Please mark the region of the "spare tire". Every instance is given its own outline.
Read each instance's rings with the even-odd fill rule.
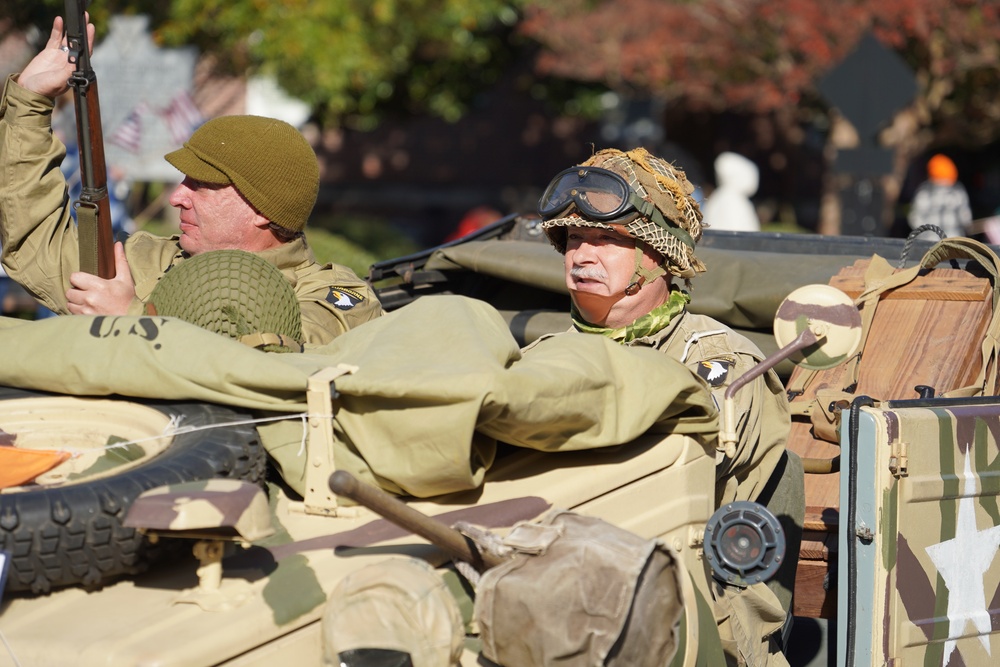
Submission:
[[[223,477],[263,483],[267,458],[252,422],[249,412],[214,404],[127,399],[90,399],[0,388],[0,429],[6,441],[22,447],[80,450],[80,443],[87,439],[94,454],[77,456],[76,468],[39,476],[33,484],[5,489],[0,494],[0,547],[12,555],[6,590],[45,593],[55,587],[82,585],[92,589],[114,577],[143,571],[164,552],[163,541],[155,546],[134,529],[121,525],[126,511],[137,496],[148,489],[167,484]],[[143,440],[162,443],[154,446],[133,444]],[[186,432],[186,427],[210,427]]]

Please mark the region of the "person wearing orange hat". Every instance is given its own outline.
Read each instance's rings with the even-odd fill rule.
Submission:
[[[928,179],[917,188],[908,219],[911,229],[916,230],[924,226],[930,225],[940,228],[944,237],[957,237],[967,235],[972,219],[968,195],[964,187],[958,180],[958,172],[955,163],[944,154],[936,154],[928,161],[927,168]]]

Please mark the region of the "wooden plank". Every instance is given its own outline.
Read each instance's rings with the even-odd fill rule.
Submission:
[[[800,557],[806,560],[817,560],[828,561],[831,553],[836,553],[837,536],[807,529],[804,531],[800,549]]]
[[[835,509],[824,503],[821,496],[815,493],[813,498],[807,498],[804,522],[804,530],[828,533],[836,533],[839,525],[839,512]],[[808,490],[814,476],[810,475],[810,480],[805,483]],[[815,482],[811,486],[816,487]]]
[[[797,567],[793,605],[793,614],[800,617],[832,619],[836,617],[836,583],[833,577],[828,577],[828,562],[822,561],[800,560]]]
[[[936,269],[931,273],[917,276],[913,281],[883,294],[880,298],[884,301],[897,299],[916,300],[982,301],[991,295],[992,290],[988,280],[975,277],[965,271],[954,269]],[[867,266],[867,261],[861,260],[865,264],[859,269],[857,263],[831,279],[830,284],[840,289],[854,300],[864,291],[864,270]]]

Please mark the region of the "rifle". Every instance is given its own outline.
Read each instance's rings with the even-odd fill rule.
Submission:
[[[74,94],[82,190],[76,205],[80,259],[80,270],[106,279],[115,278],[114,246],[107,181],[107,173],[96,74],[91,66],[85,9],[88,0],[65,0],[64,22],[67,39],[69,63],[77,66],[68,82]]]

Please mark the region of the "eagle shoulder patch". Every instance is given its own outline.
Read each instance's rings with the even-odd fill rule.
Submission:
[[[356,291],[343,288],[330,288],[325,300],[338,309],[343,310],[349,310],[365,300],[365,297]]]
[[[715,387],[723,385],[726,381],[733,364],[731,361],[714,359],[699,362],[697,366],[697,375],[706,381],[710,386]]]

